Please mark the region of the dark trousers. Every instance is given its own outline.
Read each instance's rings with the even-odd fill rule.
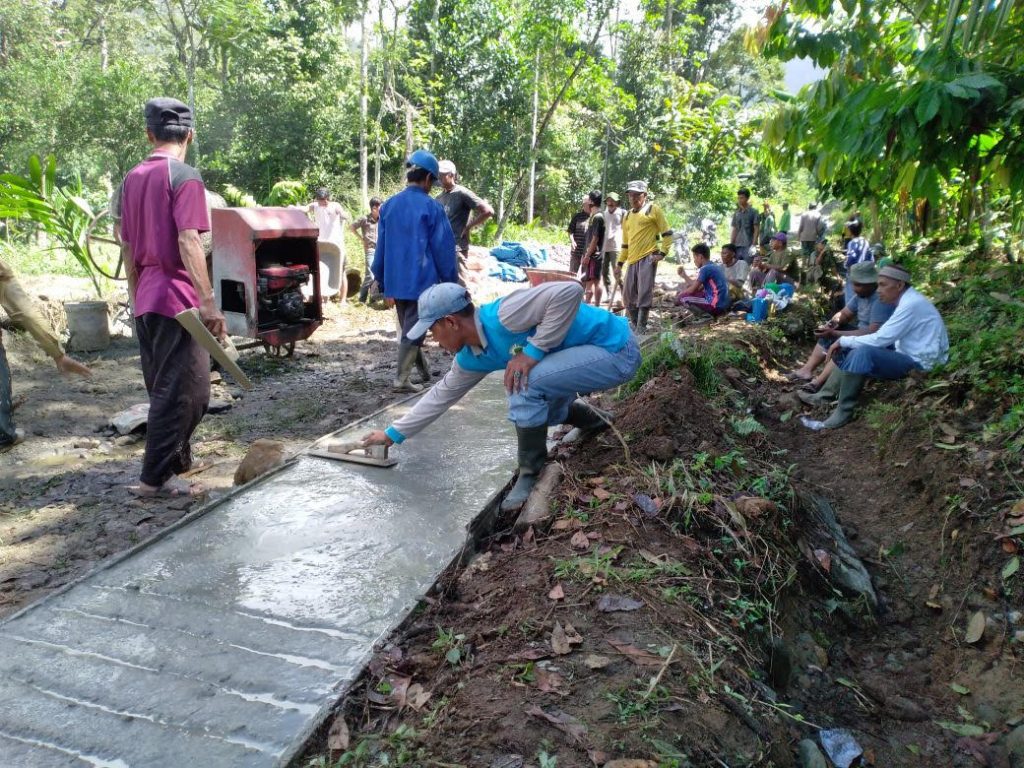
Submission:
[[[161,486],[172,476],[189,470],[192,462],[190,438],[206,412],[210,396],[210,356],[175,319],[152,313],[146,313],[136,318],[136,333],[139,340],[142,369],[150,403],[141,480],[146,485]]]
[[[12,443],[16,438],[13,416],[13,408],[12,385],[9,365],[3,345],[0,342],[0,446]]]
[[[606,292],[610,292],[611,288],[611,275],[614,265],[618,262],[619,251],[606,251],[603,256],[602,261],[602,279]]]
[[[418,302],[414,300],[395,299],[395,307],[402,333],[400,339],[400,343],[405,344],[411,344],[418,347],[422,347],[425,341],[426,336],[421,337],[417,340],[413,341],[408,338],[407,334],[419,320],[418,313]]]

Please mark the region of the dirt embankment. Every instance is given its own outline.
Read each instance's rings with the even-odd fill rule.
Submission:
[[[383,647],[337,718],[330,742],[343,765],[526,766],[828,766],[821,754],[847,737],[862,754],[854,766],[1024,766],[1024,683],[1019,672],[1020,587],[999,575],[1020,539],[1006,536],[1006,514],[1021,493],[1021,460],[941,438],[960,429],[930,403],[915,382],[873,388],[868,398],[890,403],[839,432],[813,435],[800,426],[792,394],[765,362],[766,353],[785,354],[778,341],[727,323],[692,334],[728,336],[749,354],[747,369],[722,368],[722,396],[712,401],[700,394],[685,364],[658,375],[628,399],[605,403],[617,413],[617,430],[563,457],[566,480],[552,503],[557,514],[551,529],[518,537],[499,531],[468,567],[447,573],[413,619]],[[870,575],[879,605],[837,587],[840,545],[821,528],[815,498],[830,501],[854,554]],[[967,635],[971,618],[981,612],[982,638]],[[764,430],[743,421],[748,408]]]

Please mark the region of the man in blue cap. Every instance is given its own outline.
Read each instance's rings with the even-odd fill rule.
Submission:
[[[641,362],[640,350],[626,319],[594,306],[582,303],[584,289],[576,281],[563,281],[518,291],[476,309],[466,288],[449,282],[428,288],[418,300],[419,322],[407,333],[412,339],[422,339],[429,329],[434,340],[456,357],[449,372],[407,413],[383,431],[376,431],[364,436],[365,445],[400,443],[428,426],[489,373],[503,369],[511,422],[515,424],[518,441],[519,478],[501,505],[506,512],[523,506],[547,458],[547,426],[566,423],[579,428],[585,438],[608,426],[609,417],[577,396],[620,386],[633,377]]]
[[[430,370],[422,351],[423,333],[414,338],[408,333],[418,321],[417,300],[426,289],[442,282],[458,282],[458,272],[455,237],[443,207],[429,193],[439,180],[438,160],[430,152],[420,149],[410,155],[406,163],[407,188],[385,201],[380,210],[376,249],[371,270],[383,295],[396,309],[401,330],[396,377],[392,387],[399,392],[419,392],[423,387],[410,381],[413,365],[417,366],[424,381],[430,381]]]

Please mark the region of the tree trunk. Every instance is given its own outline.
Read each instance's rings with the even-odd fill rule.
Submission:
[[[360,68],[360,96],[359,100],[360,112],[359,147],[360,186],[361,204],[364,210],[368,210],[368,165],[367,148],[368,118],[368,67],[369,37],[368,24],[369,4],[368,0],[364,0],[363,11],[361,19]]]
[[[412,154],[414,141],[414,118],[412,105],[406,100],[405,109],[406,139],[406,157]]]
[[[107,72],[109,64],[109,51],[108,40],[106,32],[105,19],[101,19],[99,23],[100,47],[100,60],[101,72],[105,74]]]
[[[530,149],[531,157],[535,156],[540,141],[550,121],[572,83],[589,57],[588,51],[593,49],[600,37],[604,19],[601,19],[589,43],[580,54],[572,70],[562,85],[556,96],[546,111]],[[507,221],[509,212],[513,210],[528,171],[528,166],[521,170],[508,198],[509,203],[499,220],[496,235],[496,240],[501,241]]]
[[[526,224],[531,224],[534,217],[535,191],[536,185],[536,154],[534,150],[537,144],[537,137],[539,102],[540,48],[535,53],[533,90],[532,99],[532,111],[530,155],[529,185],[527,193]],[[499,215],[499,220],[503,220],[503,211]]]

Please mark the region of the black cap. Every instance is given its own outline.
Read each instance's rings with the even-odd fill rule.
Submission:
[[[192,113],[189,107],[182,102],[172,98],[160,97],[149,100],[144,107],[144,112],[147,128],[174,126],[179,126],[191,129],[193,125]]]

